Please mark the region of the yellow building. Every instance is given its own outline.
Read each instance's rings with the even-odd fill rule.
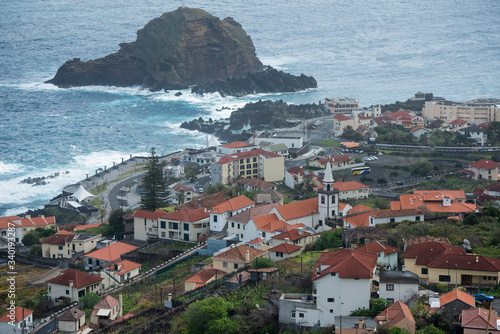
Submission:
[[[210,171],[211,175],[211,184],[214,185],[218,183],[231,184],[237,179],[242,178],[260,178],[268,182],[280,181],[284,179],[284,157],[275,153],[259,150],[254,150],[246,152],[242,152],[224,156],[220,160],[213,164]]]
[[[246,245],[241,245],[236,247],[232,247],[228,250],[224,252],[212,257],[213,263],[213,268],[224,271],[229,273],[234,272],[248,265],[254,258],[259,257],[265,257],[266,251],[257,249]]]
[[[77,253],[82,252],[85,254],[96,248],[97,242],[102,239],[102,235],[90,234],[76,234],[63,230],[53,235],[48,237],[41,241],[42,247],[42,257],[55,258],[70,258]]]
[[[404,260],[405,270],[412,272],[418,275],[420,280],[428,284],[446,283],[451,285],[472,286],[493,286],[499,283],[500,264],[499,260],[480,255],[472,254],[464,254],[464,248],[438,242],[431,241],[420,244],[409,245],[403,256]]]
[[[495,103],[485,101],[485,102],[477,100],[466,103],[461,103],[444,100],[440,101],[427,101],[422,111],[423,117],[429,119],[439,119],[447,121],[452,121],[458,119],[462,119],[466,121],[476,123],[498,121],[500,114],[500,108],[497,107]]]

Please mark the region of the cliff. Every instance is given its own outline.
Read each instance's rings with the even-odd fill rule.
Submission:
[[[137,32],[137,40],[129,43],[121,43],[119,51],[103,58],[86,61],[76,58],[65,62],[59,69],[53,79],[46,82],[62,87],[99,85],[125,87],[141,86],[154,90],[182,89],[197,85],[193,90],[198,93],[220,91],[222,95],[243,95],[256,92],[296,91],[306,88],[316,87],[316,80],[305,76],[297,77],[282,72],[266,70],[256,55],[253,43],[240,24],[231,18],[219,19],[200,9],[181,7],[172,12],[165,13],[147,23],[145,27]],[[234,84],[239,89],[231,88]]]

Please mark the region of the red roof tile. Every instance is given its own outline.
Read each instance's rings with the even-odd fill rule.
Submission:
[[[381,253],[382,252],[386,255],[396,253],[400,251],[400,249],[381,243],[377,241],[374,241],[367,244],[361,246],[355,249],[357,250],[373,254]]]
[[[73,287],[78,288],[84,287],[93,284],[97,283],[103,280],[103,278],[72,269],[67,269],[63,271],[62,270],[61,274],[45,282],[47,283],[51,283],[70,287],[69,286],[69,281],[73,281]]]
[[[427,267],[432,268],[440,268],[444,269],[449,268],[455,268],[455,266],[462,270],[483,271],[496,272],[500,272],[500,259],[496,259],[488,257],[481,255],[469,254],[463,254],[463,249],[461,253],[445,254],[432,260],[428,262]]]
[[[163,215],[167,213],[166,212],[162,210],[157,210],[153,212],[144,210],[136,210],[133,215],[133,217],[150,219],[152,220],[156,220]]]
[[[279,219],[276,215],[277,214],[267,214],[269,215],[260,216],[252,218],[252,219],[256,226],[258,230],[264,231],[267,232],[273,232],[281,230],[284,230],[285,226],[288,225],[285,221]]]
[[[489,314],[489,310],[481,308],[474,308],[472,309],[462,310],[462,316],[461,325],[463,328],[467,328],[486,329],[487,327],[494,331],[497,327],[497,312],[494,310],[491,311],[491,315]],[[488,323],[488,318],[490,319]]]
[[[358,214],[344,218],[343,220],[349,224],[354,226],[355,227],[368,227],[369,225],[370,212],[366,212],[364,213]]]
[[[238,222],[244,224],[248,223],[253,217],[261,216],[264,215],[269,214],[270,211],[275,207],[279,205],[278,203],[270,203],[272,204],[261,205],[248,209],[233,216],[228,218],[229,221],[233,222]]]
[[[450,122],[450,125],[463,125],[467,124],[467,121],[466,121],[462,119],[455,119],[454,121]]]
[[[76,235],[72,233],[65,230],[64,230],[46,238],[41,241],[42,244],[57,245],[64,245],[67,243],[71,242],[75,236]]]
[[[299,233],[298,229],[292,229],[288,231],[271,237],[273,239],[284,240],[287,238],[291,241],[299,240],[308,236],[312,234],[304,231],[301,233]]]
[[[222,203],[214,207],[211,213],[218,213],[218,214],[226,212],[231,211],[233,212],[249,206],[253,206],[254,202],[244,195],[240,195],[240,196],[233,198]]]
[[[211,258],[213,259],[224,260],[228,260],[247,263],[246,256],[246,251],[249,251],[250,262],[254,257],[260,257],[266,254],[266,251],[256,249],[252,247],[245,245],[238,245],[240,246],[230,248],[230,249]]]
[[[137,263],[127,260],[124,260],[117,262],[109,267],[111,270],[115,270],[113,273],[116,275],[121,275],[125,273],[129,272],[142,266],[142,264]]]
[[[203,285],[204,285],[210,280],[216,276],[220,278],[228,274],[222,270],[210,268],[212,269],[203,269],[197,272],[187,279],[184,281],[188,282],[199,283]]]
[[[268,251],[275,252],[279,252],[289,254],[293,253],[300,250],[302,248],[301,246],[285,243],[283,243],[279,245],[268,249]]]
[[[234,142],[233,142],[222,145],[220,146],[227,148],[236,148],[247,147],[252,146],[249,144],[244,142],[238,141]]]
[[[97,316],[98,311],[101,309],[111,309],[119,303],[119,300],[111,296],[108,295],[100,301],[94,306],[94,310],[92,312],[91,316]]]
[[[120,260],[121,255],[129,252],[134,250],[139,247],[135,246],[121,242],[116,242],[112,244],[84,255],[85,257],[89,257],[98,259],[110,262],[112,262]]]
[[[375,318],[376,321],[387,322],[394,326],[395,326],[404,319],[407,319],[414,323],[416,323],[412,315],[408,306],[404,303],[400,301],[397,301],[379,314]]]
[[[430,241],[424,243],[409,245],[403,255],[403,258],[412,258],[416,259],[416,265],[426,265],[447,254],[463,254],[463,248],[442,243],[438,242]]]
[[[286,221],[318,213],[318,198],[312,198],[307,200],[299,201],[282,205],[276,207],[282,218]]]
[[[10,311],[9,310],[1,316],[0,317],[0,322],[9,322],[13,321],[16,323],[20,322],[25,319],[31,314],[35,311],[31,310],[17,306],[15,306],[14,311],[14,320],[9,317],[10,313]]]
[[[24,218],[21,218],[21,226],[26,227],[36,226],[37,227],[44,227],[48,225],[55,224],[55,216],[47,217],[42,216],[38,217],[28,217],[28,216]]]
[[[361,204],[357,204],[359,205],[356,205],[349,210],[347,214],[351,215],[354,214],[366,212],[373,211],[373,208]],[[339,209],[340,207],[340,202],[339,204]]]
[[[9,226],[9,222],[11,222],[14,220],[20,220],[21,218],[17,216],[9,216],[7,217],[0,217],[0,229],[7,229]],[[14,227],[12,225],[12,223],[10,227]],[[14,226],[18,226],[17,224]]]
[[[215,164],[221,165],[233,162],[234,160],[247,158],[261,156],[270,158],[281,157],[283,157],[281,155],[271,152],[258,149],[257,150],[253,150],[245,152],[241,152],[228,155],[224,156],[217,162]]]
[[[339,121],[339,122],[352,120],[352,118],[341,114],[339,114],[332,117],[336,120]]]
[[[206,211],[206,210],[202,208],[198,209],[189,209],[183,208],[181,210],[166,214],[161,216],[160,218],[172,220],[174,220],[186,222],[193,222],[200,221],[200,220],[208,218],[210,215],[210,213]]]
[[[347,181],[345,182],[335,182],[333,186],[333,187],[337,189],[341,192],[344,191],[348,191],[366,188],[369,188],[369,186],[363,184],[357,181]]]
[[[470,163],[469,164],[470,167],[480,169],[487,169],[485,170],[497,168],[500,166],[500,164],[492,160],[488,159],[483,159]]]
[[[315,280],[324,276],[330,273],[339,273],[339,278],[372,278],[374,269],[378,258],[377,254],[371,254],[359,251],[349,248],[340,249],[331,251],[323,251],[313,271],[312,280]],[[327,266],[322,270],[320,268]]]

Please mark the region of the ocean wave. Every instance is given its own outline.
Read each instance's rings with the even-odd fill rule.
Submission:
[[[18,173],[22,173],[23,169],[24,169],[24,165],[16,163],[6,163],[2,161],[0,161],[0,175],[9,175]]]

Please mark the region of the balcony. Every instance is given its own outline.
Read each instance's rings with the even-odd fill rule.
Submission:
[[[146,233],[147,235],[156,236],[158,235],[158,229],[156,228],[149,228],[147,232]]]

